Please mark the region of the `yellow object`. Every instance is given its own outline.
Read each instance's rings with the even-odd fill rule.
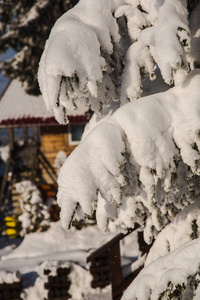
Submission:
[[[5,227],[5,229],[6,235],[12,238],[15,238],[17,236],[18,232],[18,227],[17,229],[18,223],[17,217],[7,216],[4,218],[5,224],[6,229]]]

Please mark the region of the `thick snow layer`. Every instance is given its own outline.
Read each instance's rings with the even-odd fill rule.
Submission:
[[[109,69],[106,62],[107,58],[102,56],[101,50],[110,56],[113,52],[113,45],[111,39],[114,43],[119,44],[120,37],[118,33],[118,27],[115,19],[112,15],[112,8],[117,4],[116,0],[112,5],[112,1],[104,0],[95,2],[92,0],[82,0],[72,9],[67,12],[56,22],[46,43],[45,49],[41,58],[38,76],[40,86],[47,108],[53,111],[57,119],[61,123],[67,123],[67,118],[66,113],[72,110],[76,109],[76,99],[83,100],[87,103],[95,107],[95,101],[91,103],[92,98],[97,98],[98,94],[103,98],[110,98],[110,93],[106,96],[100,91],[105,88],[115,90],[114,84],[108,75],[114,71]],[[104,70],[107,77],[103,80],[103,74]],[[109,100],[101,99],[104,102]],[[98,109],[101,109],[98,103]]]
[[[97,211],[97,221],[102,230],[113,230],[124,229],[142,221],[145,213],[151,213],[146,225],[150,229],[154,225],[158,232],[167,221],[160,217],[160,213],[173,213],[174,209],[179,209],[193,201],[199,190],[195,177],[191,177],[190,172],[199,176],[198,162],[199,158],[199,151],[193,145],[200,146],[198,133],[200,128],[199,114],[200,100],[200,70],[196,69],[188,75],[185,81],[165,92],[142,98],[121,107],[109,118],[94,128],[67,159],[61,168],[58,180],[59,187],[58,202],[61,207],[61,218],[64,227],[69,226],[74,212],[79,202],[84,213],[90,215],[95,207]],[[153,232],[146,230],[146,241]],[[191,186],[194,187],[195,195],[191,194]],[[178,175],[177,179],[172,178],[175,171]],[[138,175],[142,185],[138,184]],[[177,161],[177,167],[173,161]],[[187,165],[192,169],[188,169]]]
[[[57,168],[58,172],[57,170],[58,173],[60,168],[61,167],[66,159],[66,153],[62,150],[58,152],[55,159],[54,163],[54,167]]]
[[[130,286],[125,292],[122,298],[124,300],[145,300],[149,299],[154,300],[158,299],[159,295],[170,287],[169,282],[173,282],[174,288],[175,290],[177,284],[181,285],[185,283],[185,286],[190,275],[195,275],[199,268],[200,256],[200,239],[197,239],[186,244],[167,255],[160,258],[153,262],[143,269]],[[196,291],[196,295],[195,299],[199,299],[200,296],[199,289]],[[194,299],[190,298],[183,298],[186,299]]]
[[[10,284],[15,282],[19,282],[21,278],[20,272],[14,271],[16,272],[12,272],[0,271],[0,284],[5,283]]]
[[[90,106],[93,111],[102,113],[103,107],[109,105],[110,97],[122,105],[140,97],[142,93],[142,81],[147,75],[151,80],[155,79],[155,67],[158,66],[164,80],[167,84],[178,83],[180,69],[183,78],[188,71],[187,64],[194,64],[194,54],[186,56],[191,47],[190,31],[188,21],[188,12],[186,6],[186,1],[175,1],[171,0],[159,1],[136,1],[120,0],[116,1],[106,0],[80,0],[76,6],[64,14],[55,24],[47,41],[40,63],[38,77],[44,100],[48,109],[54,113],[58,121],[62,124],[67,122],[67,114],[76,109],[76,105],[80,101]],[[199,44],[193,38],[193,53]],[[199,35],[195,31],[196,25],[191,24],[194,34]]]
[[[111,293],[110,286],[102,290],[91,288],[91,278],[86,261],[87,255],[111,239],[114,235],[110,233],[103,233],[95,226],[90,226],[77,231],[74,227],[69,232],[63,229],[60,221],[51,224],[51,228],[47,232],[34,233],[26,235],[23,241],[15,250],[13,245],[6,247],[0,251],[0,256],[2,255],[0,262],[0,281],[11,279],[16,281],[16,276],[20,271],[23,284],[23,292],[20,297],[25,300],[44,300],[47,292],[44,288],[44,283],[48,280],[44,274],[44,269],[50,269],[55,276],[55,271],[58,266],[67,267],[72,267],[70,278],[72,282],[70,289],[72,295],[72,299],[81,300],[85,299],[90,300],[111,300]],[[130,264],[137,259],[140,254],[138,249],[137,236],[137,232],[134,232],[125,238],[121,244],[122,265],[126,267],[126,274],[130,269]]]
[[[7,260],[19,258],[26,258],[35,257],[53,254],[57,252],[64,252],[68,251],[72,253],[78,249],[85,252],[90,249],[95,248],[101,245],[106,242],[109,238],[113,237],[113,234],[108,234],[106,235],[99,232],[99,236],[98,240],[91,238],[96,235],[97,231],[96,227],[92,226],[77,232],[73,227],[69,232],[62,228],[60,220],[55,223],[51,223],[51,227],[48,231],[44,232],[36,233],[31,233],[25,236],[23,241],[20,246],[13,251],[8,255],[2,257],[2,261]]]
[[[114,234],[101,232],[96,226],[90,226],[77,231],[73,226],[70,231],[63,229],[59,220],[58,222],[52,223],[50,229],[45,232],[38,232],[27,234],[19,246],[8,254],[1,257],[0,265],[0,269],[9,270],[15,270],[16,266],[18,271],[27,268],[29,262],[33,265],[43,261],[45,257],[47,258],[57,259],[61,258],[61,260],[77,261],[86,266],[86,256],[88,252],[98,248],[109,240],[114,237]],[[137,235],[133,233],[127,237],[122,244],[121,251],[123,257],[130,257],[128,256],[136,257],[138,256]],[[19,260],[19,265],[17,265],[17,260]],[[24,265],[21,263],[24,259]],[[16,264],[12,263],[16,260]]]
[[[186,1],[160,0],[148,1],[144,0],[94,1],[80,0],[79,4],[58,20],[53,29],[48,40],[40,63],[39,76],[40,85],[47,107],[53,112],[60,123],[66,123],[70,109],[75,109],[78,101],[84,102],[95,112],[80,144],[66,160],[60,170],[58,180],[59,187],[58,196],[58,203],[61,207],[61,219],[63,227],[70,227],[73,218],[92,214],[95,210],[99,228],[104,231],[125,231],[136,223],[145,224],[144,237],[149,244],[167,224],[177,216],[172,224],[166,228],[165,237],[160,234],[147,259],[146,267],[136,281],[125,295],[125,299],[157,299],[160,293],[169,288],[171,292],[179,282],[182,289],[191,280],[199,280],[194,273],[198,271],[199,257],[194,261],[195,251],[199,251],[199,241],[193,242],[194,250],[190,244],[185,249],[189,259],[182,271],[185,258],[183,252],[183,244],[199,236],[194,227],[199,223],[197,214],[200,189],[199,181],[200,169],[200,70],[196,69],[199,65],[199,4],[189,17]],[[155,80],[153,85],[160,93],[155,94],[151,88],[145,90],[146,79]],[[157,72],[162,75],[162,83],[156,79]],[[166,91],[164,84],[175,85]],[[79,46],[83,34],[85,39]],[[180,265],[176,264],[176,258],[180,260]],[[68,32],[70,26],[73,37]],[[162,245],[158,251],[159,240]],[[188,205],[188,209],[179,214]],[[198,299],[198,289],[195,293]],[[191,274],[190,280],[186,278]],[[173,282],[170,287],[169,281]]]
[[[153,261],[154,261],[160,257],[165,255],[180,247],[188,242],[193,239],[199,237],[199,232],[198,228],[200,228],[200,200],[198,197],[195,202],[191,204],[182,211],[178,213],[174,220],[161,231],[158,235],[149,253],[145,262],[145,266],[149,265]]]

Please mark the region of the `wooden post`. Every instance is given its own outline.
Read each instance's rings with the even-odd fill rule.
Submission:
[[[6,167],[2,183],[0,193],[0,206],[3,202],[4,199],[5,201],[5,192],[6,186],[8,179],[8,174],[10,169],[11,161],[11,157],[9,157],[7,161]]]
[[[122,295],[122,290],[121,292],[118,288],[122,283],[123,279],[122,274],[121,262],[120,247],[120,243],[119,241],[111,248],[110,249],[110,267],[112,276],[111,281],[112,279],[112,298],[113,300],[117,300],[121,299]]]
[[[35,145],[38,145],[39,142],[38,137],[38,127],[36,126],[33,127],[34,131],[34,137]]]
[[[35,149],[34,152],[34,156],[32,170],[31,180],[34,182],[36,179],[37,172],[38,168],[38,162],[39,148],[38,131],[37,125],[33,127],[34,131],[34,145]]]
[[[9,157],[6,164],[6,167],[2,183],[0,193],[0,203],[1,205],[3,201],[5,197],[5,195],[6,186],[8,179],[8,175],[11,165],[12,161],[12,157],[14,146],[14,135],[13,128],[10,128],[8,129],[9,133]]]
[[[27,145],[28,143],[28,128],[26,127],[23,128],[24,136],[24,144]]]
[[[8,131],[9,129],[9,139],[10,153],[13,151],[14,147],[14,133],[13,128],[9,128]]]

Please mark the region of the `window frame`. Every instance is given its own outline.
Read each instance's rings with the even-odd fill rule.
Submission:
[[[84,129],[86,125],[85,123],[78,123],[76,124],[69,124],[68,127],[68,144],[71,146],[78,145],[80,143],[81,139],[79,140],[74,140],[73,142],[72,137],[72,126],[80,126],[80,125],[84,126],[83,131],[84,133]],[[82,139],[82,136],[81,137]]]

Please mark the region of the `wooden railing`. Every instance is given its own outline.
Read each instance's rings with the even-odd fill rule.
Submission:
[[[0,207],[3,203],[3,199],[4,200],[6,196],[6,192],[8,183],[8,175],[10,171],[11,165],[11,156],[10,156],[7,161],[5,171],[2,182],[0,192]]]
[[[9,128],[9,156],[7,160],[5,171],[3,178],[2,185],[1,183],[0,196],[0,208],[1,206],[3,201],[5,200],[7,188],[8,182],[9,181],[8,178],[9,177],[8,175],[10,171],[10,169],[14,166],[12,166],[14,161],[13,160],[12,155],[14,148],[14,136],[13,129],[11,128]]]
[[[38,158],[39,162],[42,166],[42,167],[47,173],[51,179],[54,184],[57,184],[57,174],[55,169],[50,163],[43,153],[39,150],[38,153]]]
[[[112,288],[112,300],[118,300],[122,298],[123,293],[129,285],[138,274],[142,270],[143,266],[138,267],[138,269],[133,272],[125,278],[123,278],[122,271],[121,261],[120,246],[120,241],[128,235],[140,227],[137,223],[133,229],[129,230],[127,234],[123,234],[121,233],[116,236],[111,240],[92,253],[87,257],[87,263],[90,263],[90,272],[93,277],[92,283],[91,284],[93,288],[101,287],[102,288],[110,284]],[[145,243],[141,246],[143,251],[146,246],[146,250],[142,252],[149,252],[150,246]],[[140,240],[142,237],[140,235]]]

